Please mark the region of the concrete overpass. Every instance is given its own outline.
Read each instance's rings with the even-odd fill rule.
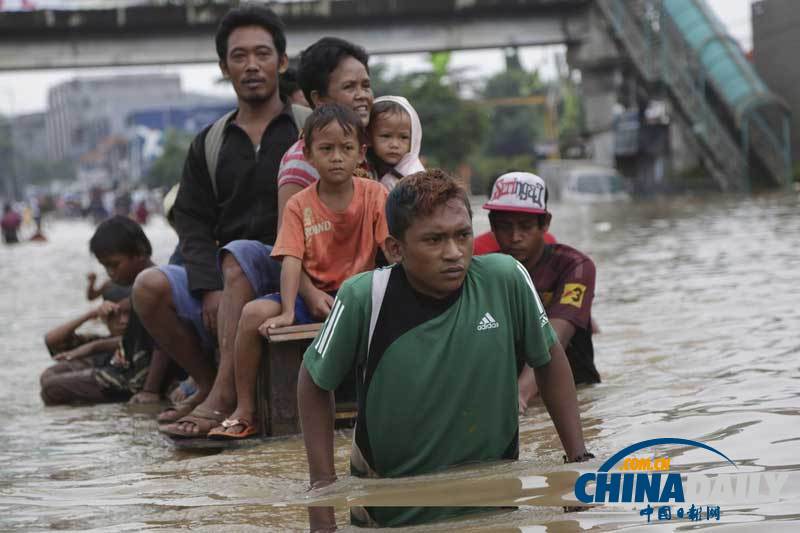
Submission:
[[[600,163],[611,165],[614,161],[612,123],[622,57],[594,0],[303,0],[289,3],[266,2],[285,20],[289,55],[294,55],[324,35],[338,36],[362,45],[373,55],[560,44],[567,44],[569,65],[582,70],[582,88],[587,128],[591,132],[594,157]],[[186,0],[183,5],[157,5],[77,11],[45,11],[0,13],[0,71],[217,62],[213,38],[218,21],[234,2],[215,0]]]
[[[590,30],[587,14],[591,0],[392,0],[308,0],[298,2],[269,4],[286,22],[289,55],[294,55],[323,35],[336,35],[360,44],[372,54],[388,54],[554,44],[582,42]],[[184,5],[143,6],[77,11],[0,12],[0,70],[18,70],[217,62],[213,39],[216,24],[232,3],[207,0],[200,2],[187,0]]]

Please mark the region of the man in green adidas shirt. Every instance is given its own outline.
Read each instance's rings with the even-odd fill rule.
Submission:
[[[343,283],[325,325],[305,354],[298,385],[299,405],[313,489],[324,486],[336,480],[333,457],[333,390],[354,370],[358,381],[358,416],[351,459],[351,474],[364,477],[396,477],[425,474],[462,464],[518,458],[518,406],[517,375],[525,362],[533,368],[542,396],[570,461],[579,461],[589,457],[584,445],[571,369],[525,268],[510,256],[496,254],[472,259],[472,217],[467,194],[451,177],[436,169],[404,178],[388,197],[386,209],[390,235],[386,242],[388,253],[400,259],[395,266],[357,275]],[[477,509],[430,507],[374,507],[351,509],[353,524],[373,526],[402,526],[444,519]],[[336,527],[332,508],[310,508],[311,531],[331,530]]]

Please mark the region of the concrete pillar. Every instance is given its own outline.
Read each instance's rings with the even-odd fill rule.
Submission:
[[[800,11],[796,0],[760,0],[752,3],[753,57],[756,70],[770,89],[784,100],[791,111],[791,131],[792,157],[795,162],[800,161],[800,93],[797,89],[800,79],[800,61],[797,61],[797,48],[800,43],[800,33],[796,29],[800,23]],[[782,132],[777,130],[775,135],[780,136]]]
[[[587,130],[591,133],[590,142],[594,161],[605,166],[614,166],[614,139],[613,122],[615,117],[614,112],[617,102],[617,90],[621,74],[616,69],[599,70],[595,69],[587,70],[583,69],[582,74],[582,80],[581,84]]]
[[[589,141],[592,149],[593,159],[600,165],[614,166],[614,135],[613,130],[614,112],[618,99],[618,93],[622,84],[621,58],[617,45],[611,37],[603,17],[595,6],[587,11],[588,24],[585,36],[580,42],[568,44],[567,59],[570,68],[581,70],[581,92],[583,99],[586,122],[586,127],[591,136]]]

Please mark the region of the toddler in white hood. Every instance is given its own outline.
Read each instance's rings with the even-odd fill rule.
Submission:
[[[402,177],[425,170],[419,159],[422,135],[420,120],[416,112],[405,97],[397,96],[384,96],[374,100],[369,123],[368,134],[370,144],[367,156],[376,177],[390,192]]]

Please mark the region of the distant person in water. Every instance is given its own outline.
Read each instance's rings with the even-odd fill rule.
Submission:
[[[145,225],[147,223],[149,216],[149,211],[145,202],[146,201],[142,200],[137,203],[136,207],[133,212],[134,219],[141,225]]]
[[[491,195],[483,208],[489,210],[489,221],[501,252],[512,256],[524,266],[534,281],[539,296],[561,344],[565,349],[576,384],[600,382],[600,376],[594,364],[594,353],[592,339],[591,311],[595,289],[595,265],[587,255],[565,244],[549,244],[546,239],[552,217],[547,208],[547,190],[543,178],[527,172],[510,172],[499,177],[494,183]],[[520,409],[524,410],[538,390],[531,367],[526,366],[519,378]]]
[[[13,208],[9,202],[4,205],[2,219],[0,222],[0,227],[2,230],[3,239],[6,244],[19,243],[18,233],[22,220],[21,216]]]

